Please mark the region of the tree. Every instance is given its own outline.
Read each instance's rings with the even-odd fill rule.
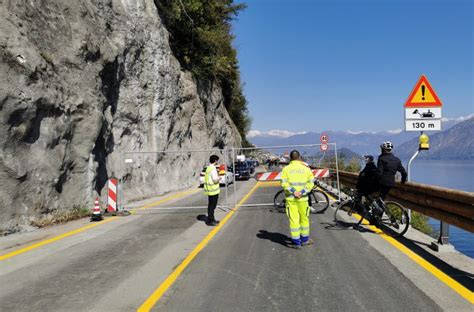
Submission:
[[[243,93],[236,51],[232,44],[234,37],[231,31],[231,22],[246,5],[242,4],[234,4],[232,0],[155,0],[156,5],[163,20],[170,34],[170,46],[184,69],[191,71],[198,79],[210,81],[217,81],[221,86],[224,98],[224,104],[245,143],[245,137],[250,128],[251,122],[247,106],[247,101]]]

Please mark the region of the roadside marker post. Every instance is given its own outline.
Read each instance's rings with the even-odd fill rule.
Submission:
[[[112,178],[108,180],[108,191],[107,210],[109,212],[116,212],[117,210],[117,180],[116,178]]]

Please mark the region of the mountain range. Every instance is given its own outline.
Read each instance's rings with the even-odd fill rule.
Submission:
[[[434,134],[430,136],[430,149],[426,151],[421,152],[418,157],[426,159],[474,159],[474,117],[462,122],[461,122],[446,130]],[[397,156],[404,159],[407,159],[413,155],[417,148],[418,141],[417,137],[403,144],[396,149]]]
[[[370,154],[374,155],[378,155],[380,151],[378,146],[385,141],[390,141],[395,145],[394,152],[402,158],[407,159],[417,150],[419,132],[406,132],[399,129],[390,131],[370,132],[338,131],[310,132],[300,132],[295,134],[284,130],[272,130],[267,132],[255,131],[250,131],[247,137],[250,142],[258,147],[271,146],[286,146],[306,144],[316,144],[320,143],[320,137],[323,132],[329,136],[329,142],[337,143],[338,149],[343,148],[347,148],[360,155]],[[431,150],[422,153],[424,158],[441,159],[473,159],[474,125],[474,114],[469,116],[452,119],[443,119],[443,131],[434,133],[428,131],[431,141]]]

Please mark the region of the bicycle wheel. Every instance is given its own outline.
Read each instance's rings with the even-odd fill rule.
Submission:
[[[309,197],[311,200],[311,209],[310,209],[312,213],[323,213],[329,206],[329,199],[327,195],[321,191],[319,190],[315,190],[310,193]]]
[[[285,197],[284,190],[279,190],[274,197],[274,207],[277,211],[281,212],[285,212],[286,206],[286,202]]]
[[[362,217],[359,215],[355,213],[355,202],[352,198],[348,200],[344,201],[336,208],[334,215],[334,221],[339,225],[349,226],[358,224]],[[352,218],[356,219],[355,223],[351,221],[355,221]]]
[[[384,212],[381,218],[379,218],[378,222],[382,231],[386,234],[390,236],[395,237],[403,236],[409,228],[409,219],[408,212],[398,203],[390,201],[385,202]]]

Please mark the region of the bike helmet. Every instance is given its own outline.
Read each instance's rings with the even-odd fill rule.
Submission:
[[[373,162],[374,161],[374,157],[371,155],[365,155],[363,156],[365,160],[369,162]]]
[[[381,149],[388,152],[392,151],[393,147],[393,145],[390,141],[386,141],[384,142],[380,145]]]

